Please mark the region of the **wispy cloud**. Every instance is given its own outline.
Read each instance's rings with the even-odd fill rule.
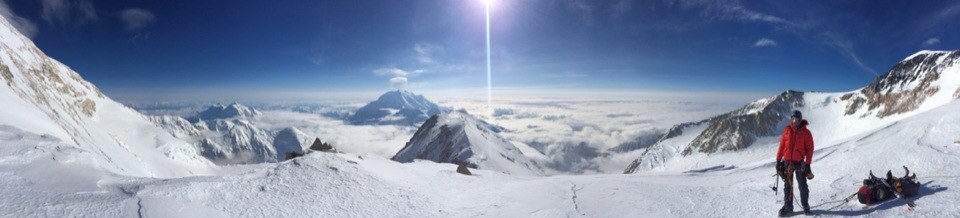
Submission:
[[[687,7],[700,7],[704,8],[703,15],[709,19],[729,20],[747,22],[757,22],[766,23],[780,30],[794,34],[800,38],[811,38],[832,48],[845,57],[859,68],[874,75],[878,75],[877,71],[866,64],[857,53],[852,42],[842,35],[836,32],[811,29],[811,23],[805,23],[801,24],[782,17],[773,15],[750,9],[736,2],[701,0],[681,0],[680,3]],[[767,40],[761,39],[753,44],[756,47],[761,45],[770,46],[777,46],[776,42],[772,40],[765,42]]]
[[[92,2],[85,0],[41,0],[41,18],[51,25],[67,26],[72,25],[81,26],[90,22],[94,22],[100,19]]]
[[[941,42],[939,38],[933,37],[934,38],[930,38],[924,41],[922,44],[923,47],[930,47],[938,44]]]
[[[133,31],[138,30],[155,21],[156,17],[153,13],[147,10],[138,8],[130,8],[124,10],[120,12],[120,16],[121,20],[124,24],[124,31]]]
[[[853,43],[837,34],[830,32],[826,32],[822,34],[820,38],[823,40],[829,45],[837,49],[840,53],[846,57],[860,68],[865,71],[869,72],[876,76],[879,75],[876,70],[866,65],[862,60],[857,54],[854,49]]]
[[[6,18],[7,21],[11,23],[11,25],[27,37],[32,38],[37,34],[38,28],[35,23],[34,23],[28,19],[19,16],[12,11],[5,1],[0,0],[0,15]]]
[[[416,54],[417,61],[423,64],[433,64],[437,62],[434,57],[434,55],[442,50],[442,47],[438,46],[434,44],[424,42],[420,42],[415,44],[413,49]]]
[[[772,15],[749,9],[738,2],[703,0],[681,0],[680,2],[682,7],[699,7],[704,9],[702,15],[707,18],[713,19],[724,20],[746,21],[753,22],[761,22],[779,25],[791,26],[795,24],[781,17]]]
[[[774,47],[778,45],[776,41],[766,38],[762,38],[758,40],[753,44],[753,47]]]

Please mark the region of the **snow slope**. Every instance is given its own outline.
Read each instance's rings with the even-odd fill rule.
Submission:
[[[463,217],[472,216],[495,217],[738,217],[775,216],[783,198],[769,189],[773,179],[772,159],[744,159],[734,168],[692,173],[670,172],[647,172],[623,174],[537,177],[509,175],[483,169],[473,170],[475,177],[455,173],[456,165],[423,161],[402,164],[372,155],[363,156],[316,152],[294,160],[273,164],[226,166],[221,175],[170,179],[156,179],[119,176],[96,168],[88,152],[70,148],[54,140],[3,125],[0,129],[0,142],[7,146],[0,147],[0,185],[16,189],[0,189],[0,216],[93,216],[97,217],[142,216],[264,217],[268,216],[301,217],[307,216],[342,217]],[[954,188],[960,186],[960,145],[953,142],[960,139],[960,103],[952,102],[883,127],[874,134],[857,135],[835,146],[818,148],[813,169],[817,177],[810,181],[813,212],[824,216],[949,217],[960,215],[960,207],[955,207],[960,195]],[[867,207],[855,202],[838,201],[853,193],[869,170],[879,173],[892,168],[897,175],[901,165],[906,165],[919,175],[922,185],[919,196],[909,201],[917,205],[913,212],[905,209],[906,201],[898,199]],[[745,150],[765,156],[774,151],[767,147],[753,146]],[[78,179],[63,179],[73,174],[60,175],[61,171],[84,172]]]
[[[137,176],[172,177],[210,173],[214,168],[210,162],[200,156],[195,148],[153,125],[142,115],[106,97],[92,84],[82,79],[80,75],[61,63],[45,55],[32,42],[17,31],[5,17],[0,22],[0,84],[0,101],[3,105],[0,111],[0,124],[14,126],[30,132],[49,135],[69,142],[77,148],[95,154],[93,158],[107,170],[120,174]]]
[[[441,113],[441,109],[434,103],[422,96],[406,90],[387,91],[376,100],[367,104],[359,109],[347,119],[354,124],[385,124],[408,125],[415,125],[424,121],[431,116]]]
[[[756,101],[734,111],[701,121],[681,124],[674,127],[654,145],[647,148],[640,155],[624,172],[653,171],[683,171],[700,168],[712,164],[731,165],[735,163],[720,160],[735,160],[726,156],[744,158],[750,147],[767,147],[774,148],[792,110],[799,110],[809,122],[808,128],[813,134],[816,147],[832,146],[846,141],[855,136],[873,132],[891,124],[955,101],[959,98],[960,86],[960,51],[921,51],[896,64],[887,72],[863,88],[848,92],[833,93],[788,91],[776,96]]]
[[[534,163],[510,142],[496,134],[500,128],[479,119],[463,110],[458,110],[433,116],[424,123],[405,146],[395,155],[390,159],[401,162],[411,162],[417,159],[431,160],[436,162],[462,164],[475,168],[493,170],[516,175],[543,175],[542,169]]]

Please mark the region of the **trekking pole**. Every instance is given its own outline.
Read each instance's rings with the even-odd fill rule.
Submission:
[[[773,176],[775,179],[774,185],[770,187],[775,193],[775,195],[777,194],[778,190],[779,179],[777,174],[774,174]]]

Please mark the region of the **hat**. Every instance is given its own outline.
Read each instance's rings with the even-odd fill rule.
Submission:
[[[794,110],[792,116],[791,114],[791,118],[803,119],[802,118],[802,113],[800,111],[796,110]]]

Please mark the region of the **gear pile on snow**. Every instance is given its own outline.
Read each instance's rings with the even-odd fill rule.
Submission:
[[[870,173],[869,178],[864,180],[862,185],[857,193],[858,201],[863,204],[868,205],[876,204],[896,197],[907,198],[917,195],[919,190],[919,184],[916,180],[916,174],[910,175],[909,169],[904,166],[906,172],[903,177],[895,178],[889,170],[884,180],[873,175],[872,170]]]

